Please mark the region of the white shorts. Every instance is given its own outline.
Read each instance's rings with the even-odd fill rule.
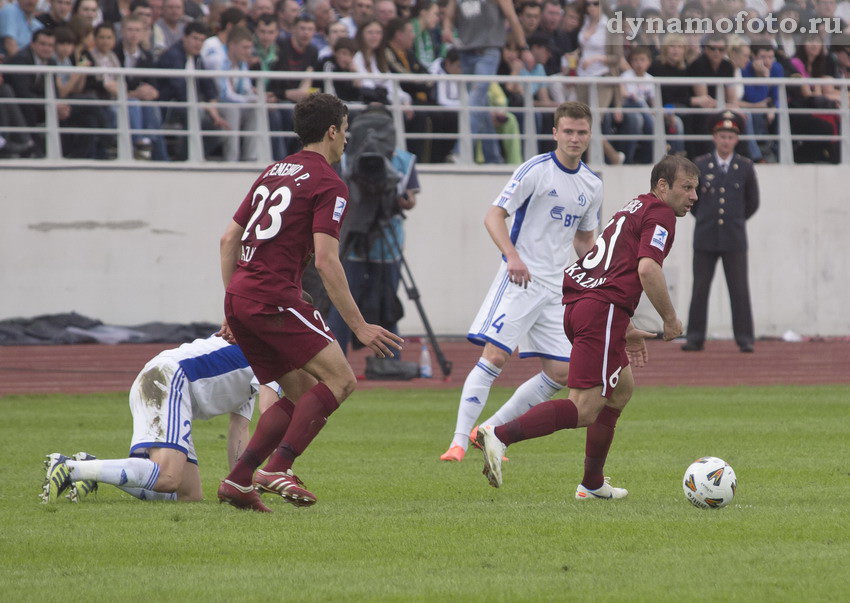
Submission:
[[[192,406],[188,380],[183,370],[177,362],[167,361],[149,362],[135,380],[130,391],[130,408],[133,419],[133,436],[130,449],[130,456],[147,456],[151,448],[169,448],[179,450],[186,454],[189,461],[197,464],[197,458],[191,434],[192,424]]]
[[[525,289],[509,281],[507,263],[503,262],[476,317],[471,325],[467,338],[477,345],[493,344],[511,354],[518,347],[520,358],[537,356],[565,362],[569,362],[572,346],[565,334],[563,325],[564,309],[561,295],[533,281]]]

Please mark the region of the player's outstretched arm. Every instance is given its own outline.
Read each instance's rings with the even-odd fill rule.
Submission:
[[[249,440],[249,420],[237,413],[230,413],[230,417],[228,435],[228,445],[227,443],[229,468],[232,470],[237,460],[244,450]]]
[[[508,214],[503,208],[496,206],[490,206],[484,220],[485,227],[493,240],[506,259],[508,272],[511,282],[526,288],[531,279],[530,273],[519,255],[510,238],[506,223]]]
[[[391,348],[400,350],[403,339],[379,326],[366,323],[350,292],[345,273],[339,258],[339,241],[332,236],[322,233],[314,233],[315,265],[330,299],[345,322],[361,343],[373,350],[380,358],[392,355]]]
[[[241,240],[244,230],[244,228],[234,221],[231,220],[220,240],[220,248],[221,272],[224,286],[227,287],[236,268],[239,257]]]
[[[665,278],[661,266],[653,258],[643,257],[639,259],[638,272],[641,283],[650,301],[663,320],[664,331],[663,340],[669,341],[681,335],[683,331],[682,324],[677,315],[670,298]]]

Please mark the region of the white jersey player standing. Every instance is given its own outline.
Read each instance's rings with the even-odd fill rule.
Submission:
[[[562,296],[563,271],[572,259],[570,247],[581,257],[594,246],[602,199],[602,181],[580,160],[590,141],[591,112],[586,104],[566,101],[555,110],[553,136],[557,144],[555,151],[534,157],[517,168],[510,181],[489,209],[485,219],[485,227],[503,256],[498,272],[468,334],[468,340],[485,347],[481,357],[466,379],[461,396],[454,436],[448,451],[439,458],[445,461],[462,461],[470,440],[470,435],[487,401],[491,387],[514,350],[518,348],[520,357],[540,357],[543,371],[522,384],[487,424],[498,425],[517,417],[533,406],[550,398],[567,384],[571,344],[564,334]],[[512,215],[513,222],[509,232],[506,221]]]
[[[47,472],[42,497],[44,502],[53,503],[67,490],[69,499],[75,502],[95,488],[97,483],[111,484],[140,499],[194,501],[202,499],[201,482],[192,434],[193,420],[229,414],[228,451],[230,466],[234,464],[248,440],[248,426],[253,413],[255,393],[261,392],[261,410],[278,399],[277,391],[265,386],[260,387],[247,360],[238,346],[230,344],[220,337],[212,336],[163,351],[147,363],[132,385],[129,397],[134,426],[129,458],[112,460],[98,459],[80,452],[72,458],[56,453],[49,454],[46,462]]]

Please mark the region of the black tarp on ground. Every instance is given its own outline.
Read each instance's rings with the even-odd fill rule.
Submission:
[[[102,343],[182,343],[209,336],[218,330],[220,325],[209,323],[196,323],[184,324],[155,322],[132,326],[106,325],[102,322],[72,312],[68,313],[38,316],[33,318],[19,318],[0,320],[0,345],[46,345]]]

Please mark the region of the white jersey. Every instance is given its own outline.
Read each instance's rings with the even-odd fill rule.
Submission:
[[[493,204],[506,210],[514,218],[509,237],[530,272],[532,280],[557,293],[561,292],[564,270],[572,260],[573,240],[577,230],[592,231],[597,228],[602,201],[602,180],[581,161],[577,170],[570,170],[558,161],[554,151],[531,158],[516,169],[510,181]]]
[[[251,420],[254,406],[254,396],[258,389],[258,384],[249,363],[238,346],[229,344],[222,337],[213,336],[181,345],[177,348],[164,351],[150,361],[147,366],[161,366],[168,363],[176,363],[174,379],[184,378],[191,400],[192,418],[206,420],[215,416],[231,413],[237,413]]]

